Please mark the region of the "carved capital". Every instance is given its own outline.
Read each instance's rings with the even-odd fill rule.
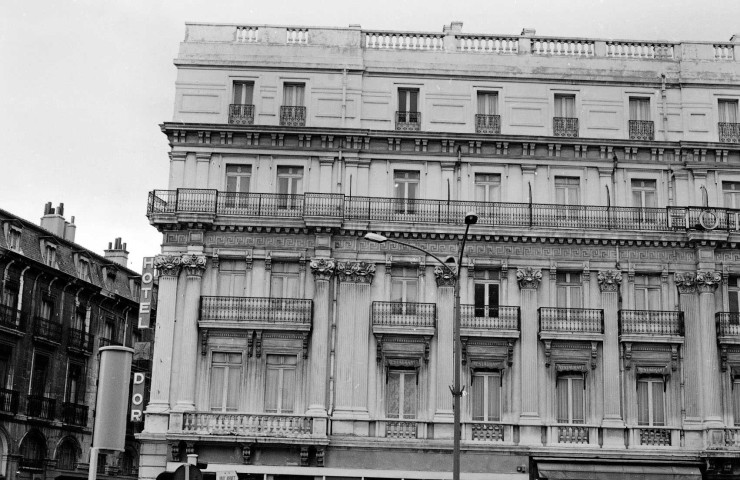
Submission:
[[[608,270],[604,271],[599,271],[597,277],[598,284],[601,292],[614,292],[618,291],[622,280],[622,276],[620,270]]]
[[[537,289],[542,279],[542,274],[540,269],[536,269],[531,267],[527,267],[525,268],[518,268],[516,274],[517,281],[521,289]]]
[[[197,277],[201,277],[205,269],[206,265],[206,258],[204,255],[186,254],[181,257],[181,266],[185,271],[188,276]]]
[[[154,265],[160,276],[176,277],[179,275],[181,263],[181,259],[179,256],[171,255],[157,255],[154,261]]]
[[[330,258],[316,258],[311,260],[310,265],[311,271],[317,280],[330,280],[335,270],[336,266],[334,260]]]
[[[696,275],[696,283],[699,293],[714,293],[721,283],[722,281],[722,276],[721,272],[715,271],[699,271]]]
[[[678,272],[674,274],[674,278],[679,294],[687,294],[696,293],[697,289],[696,274],[692,272]]]
[[[375,264],[364,262],[337,262],[336,273],[338,275],[340,282],[359,283],[365,283],[372,284],[376,269]]]
[[[453,267],[446,267],[436,266],[434,269],[434,273],[436,281],[438,287],[446,287],[455,286],[456,278],[456,269]]]

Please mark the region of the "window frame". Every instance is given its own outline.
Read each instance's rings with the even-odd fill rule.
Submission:
[[[718,123],[740,123],[740,102],[738,98],[717,98],[717,115]],[[723,109],[719,106],[722,104],[735,106],[729,110],[731,111],[726,110],[726,106],[725,110],[727,118],[723,119],[722,116],[722,111]],[[731,110],[734,110],[734,115],[732,114]],[[730,121],[732,120],[733,115],[734,117],[734,121]]]
[[[583,272],[567,271],[556,271],[555,292],[556,290],[556,307],[564,309],[579,309],[584,308],[584,301],[583,276]],[[578,306],[574,305],[573,294],[577,289],[578,293]],[[565,299],[565,305],[561,305],[561,298]],[[560,294],[561,290],[566,293],[563,298]],[[577,280],[572,278],[573,274],[577,276]]]
[[[473,291],[474,313],[474,317],[493,318],[498,318],[501,299],[501,283],[500,272],[496,270],[486,269],[476,269],[473,275]],[[483,295],[482,302],[479,302],[479,285],[483,286]],[[491,286],[495,286],[495,301],[492,303],[491,292]]]
[[[231,98],[232,104],[237,105],[254,105],[255,80],[232,79],[232,87]],[[245,102],[242,98],[240,98],[238,102],[236,97],[237,93],[237,85],[244,86],[249,85],[251,89],[251,93],[250,97],[249,102]],[[242,89],[241,97],[245,96],[244,93],[244,89]]]
[[[279,415],[286,415],[295,414],[298,408],[298,397],[300,376],[299,373],[299,357],[296,353],[273,352],[268,352],[265,355],[264,369],[265,367],[264,404],[263,410],[267,413],[273,413]],[[274,409],[268,407],[268,390],[272,387],[278,388],[274,396],[277,403]],[[291,371],[293,375],[293,391],[286,390],[285,377],[286,371]],[[269,382],[269,371],[277,371],[277,381],[273,383]],[[292,398],[292,404],[289,408],[283,403],[287,396]],[[280,363],[270,363],[270,357],[279,359]],[[295,363],[286,363],[286,359],[293,359]]]
[[[208,377],[208,411],[213,412],[236,412],[240,410],[240,403],[242,388],[245,376],[245,356],[243,351],[225,348],[214,348],[209,352]],[[220,393],[221,405],[217,406],[212,405],[212,394],[215,390],[214,383],[214,369],[223,369],[223,383]],[[231,370],[238,370],[238,382],[235,398],[231,399],[229,395]],[[220,362],[215,361],[215,356],[220,354],[231,355],[239,355],[240,359],[239,363],[226,361]],[[229,407],[230,400],[234,401],[234,407]]]
[[[555,387],[556,391],[556,403],[555,407],[557,423],[576,425],[582,425],[587,423],[587,406],[588,400],[586,376],[583,372],[575,372],[566,371],[557,374]],[[582,383],[581,393],[582,413],[583,420],[579,422],[575,420],[574,402],[573,396],[574,390],[573,380],[580,380]],[[568,391],[567,392],[567,419],[563,420],[559,413],[560,409],[560,400],[559,387],[561,380],[567,380]]]
[[[475,172],[473,180],[474,182],[474,193],[476,202],[484,202],[495,203],[501,201],[502,189],[501,174],[492,172]],[[483,195],[478,195],[480,191]]]
[[[723,204],[725,208],[740,209],[740,181],[736,180],[722,180],[721,184],[723,199]],[[726,185],[731,186],[731,188],[727,188]],[[730,202],[727,202],[729,198]]]
[[[555,175],[553,178],[553,184],[555,196],[555,203],[559,205],[574,206],[581,206],[581,177],[569,175]],[[570,196],[574,191],[577,197],[574,203]],[[560,204],[559,197],[562,190],[563,202]]]
[[[242,193],[247,194],[251,192],[252,168],[252,164],[226,163],[224,166],[224,191],[231,193]],[[243,168],[249,171],[245,173],[238,171],[234,174],[229,170],[234,167],[240,170]],[[235,189],[232,190],[230,186],[230,179],[236,179]],[[246,190],[242,188],[243,186],[244,179],[246,179]]]
[[[637,425],[651,427],[663,427],[667,426],[667,378],[661,377],[654,375],[639,375],[636,380],[636,401]],[[657,422],[654,418],[656,414],[655,409],[655,401],[653,397],[655,391],[653,387],[654,384],[659,384],[663,387],[660,389],[662,397],[662,408],[663,418],[662,422]],[[648,405],[641,405],[639,392],[641,383],[647,385],[647,389]],[[641,410],[647,407],[648,423],[644,423],[640,421],[641,411]]]
[[[386,368],[385,396],[384,394],[385,404],[385,414],[386,418],[396,420],[414,420],[419,418],[420,414],[420,407],[419,370],[416,368],[402,367],[398,367],[387,365]],[[414,386],[413,413],[406,414],[404,410],[407,398],[406,393],[406,376],[412,376],[414,381]],[[390,401],[392,392],[389,386],[392,380],[398,374],[398,395],[397,404],[399,409],[397,413],[390,411],[391,403]]]
[[[476,422],[501,422],[503,418],[503,402],[504,398],[503,385],[503,371],[499,370],[494,370],[485,369],[481,370],[473,370],[471,373],[471,379],[470,420]],[[490,384],[489,379],[494,379],[498,378],[498,412],[492,415],[488,410],[490,405]],[[482,416],[477,417],[475,414],[476,410],[476,388],[480,388],[476,383],[476,379],[484,379],[482,397]]]

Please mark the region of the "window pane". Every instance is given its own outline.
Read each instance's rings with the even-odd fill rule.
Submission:
[[[386,387],[386,414],[388,418],[399,418],[399,406],[400,384],[400,377],[398,372],[389,372]]]
[[[417,397],[416,390],[416,373],[406,372],[404,375],[404,387],[403,391],[404,395],[403,404],[403,414],[404,418],[415,418],[417,407],[416,403]]]
[[[740,378],[735,378],[732,387],[733,387],[732,394],[733,407],[734,425],[740,425]]]
[[[487,420],[492,421],[499,421],[501,408],[500,407],[501,393],[500,389],[501,389],[500,385],[501,379],[499,374],[498,374],[488,376],[488,416]]]
[[[664,397],[664,383],[661,381],[652,381],[652,396],[653,418],[653,426],[665,426]]]
[[[281,413],[293,413],[294,409],[295,395],[295,369],[291,368],[283,368],[283,375],[282,394],[281,403]]]
[[[237,411],[237,402],[239,397],[240,383],[240,368],[233,366],[228,369],[228,383],[226,403],[226,407],[227,411]]]
[[[557,423],[569,423],[568,406],[568,394],[569,384],[567,378],[558,378],[556,385],[557,409]]]
[[[210,399],[210,410],[221,410],[223,407],[223,398],[225,374],[225,368],[221,367],[212,367],[211,372]]]
[[[638,418],[638,425],[649,425],[649,397],[648,399],[649,391],[649,383],[644,381],[638,381],[637,386],[637,396]]]
[[[572,415],[573,419],[573,423],[584,423],[585,419],[584,410],[584,382],[582,378],[571,378],[572,388],[572,400],[573,410]]]
[[[278,396],[280,385],[279,381],[280,371],[278,368],[268,367],[266,372],[265,389],[265,412],[277,412],[278,408]]]
[[[484,420],[484,400],[485,376],[479,375],[474,375],[471,387],[472,417],[473,421],[480,421]]]

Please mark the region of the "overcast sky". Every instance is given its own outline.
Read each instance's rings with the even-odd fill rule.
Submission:
[[[46,202],[65,203],[65,217],[76,216],[77,243],[100,254],[115,237],[122,237],[130,252],[129,267],[139,272],[142,258],[160,252],[160,236],[145,218],[147,191],[167,187],[168,145],[158,125],[173,118],[175,70],[172,61],[183,38],[185,21],[341,27],[359,23],[363,28],[421,31],[439,31],[453,20],[463,21],[463,32],[476,33],[519,34],[524,26],[534,28],[539,35],[601,38],[727,41],[733,33],[740,33],[740,0],[569,0],[479,0],[471,1],[405,0],[243,1],[145,0],[106,1],[100,0],[1,0],[0,5],[0,137],[3,148],[0,166],[0,207],[37,224]]]

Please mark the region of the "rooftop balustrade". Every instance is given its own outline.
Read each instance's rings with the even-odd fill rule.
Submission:
[[[541,307],[538,310],[540,333],[565,333],[576,334],[580,333],[591,334],[603,334],[604,321],[603,310],[599,309],[573,308]]]
[[[201,301],[200,314],[201,321],[233,323],[277,325],[294,328],[310,328],[312,321],[312,299],[285,298],[213,296],[202,296]]]
[[[619,310],[619,335],[656,336],[654,335],[684,336],[684,313],[681,311],[662,311],[640,310]]]

